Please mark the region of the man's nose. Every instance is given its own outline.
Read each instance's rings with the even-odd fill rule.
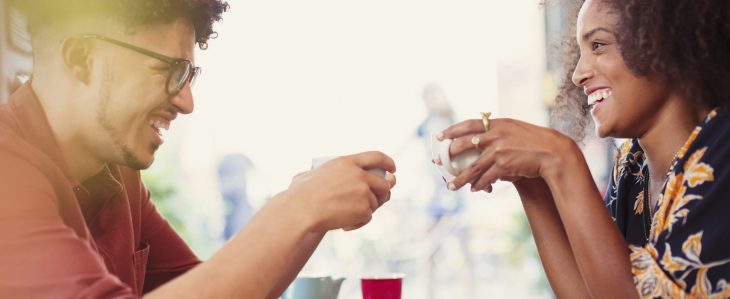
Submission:
[[[193,112],[194,108],[194,99],[192,93],[191,86],[188,84],[184,84],[183,88],[176,95],[171,98],[171,102],[174,107],[179,111],[179,113],[185,114],[189,114]]]

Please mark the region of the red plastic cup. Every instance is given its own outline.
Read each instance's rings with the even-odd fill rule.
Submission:
[[[403,274],[390,274],[386,275],[361,277],[361,286],[363,299],[401,299],[401,295]]]

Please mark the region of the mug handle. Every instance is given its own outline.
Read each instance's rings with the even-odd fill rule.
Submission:
[[[447,181],[451,181],[455,178],[446,168],[444,161],[441,158],[441,151],[444,141],[440,141],[436,138],[436,134],[431,134],[431,157],[433,160],[438,159],[442,160],[442,165],[434,165],[443,178]],[[451,165],[450,157],[448,157],[446,162]],[[446,148],[448,149],[448,145]]]
[[[441,144],[440,149],[439,156],[443,165],[442,166],[448,173],[455,177],[459,175],[460,171],[454,167],[453,162],[452,164],[451,157],[449,152],[450,146],[453,141],[452,139],[445,139]]]

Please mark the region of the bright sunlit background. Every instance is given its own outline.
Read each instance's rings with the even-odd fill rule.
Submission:
[[[497,184],[495,193],[444,192],[446,186],[435,177],[427,142],[416,132],[429,114],[423,100],[426,86],[438,88],[453,107],[456,120],[480,117],[479,111],[492,111],[496,117],[510,117],[547,126],[550,103],[555,93],[556,59],[548,54],[565,21],[556,7],[547,10],[536,1],[458,0],[385,0],[355,1],[331,0],[278,0],[264,1],[230,0],[231,9],[215,29],[219,34],[206,51],[198,51],[195,62],[204,69],[194,88],[196,99],[195,113],[179,118],[172,126],[152,168],[142,174],[160,211],[166,216],[201,258],[207,258],[225,243],[226,212],[239,211],[232,223],[240,225],[270,198],[287,187],[294,174],[310,169],[313,158],[380,150],[396,160],[398,184],[389,203],[379,210],[370,224],[355,232],[330,232],[302,273],[346,278],[338,298],[360,298],[359,277],[370,274],[405,273],[403,298],[552,298],[519,199],[510,184]],[[606,173],[607,152],[602,142],[586,141],[586,155],[599,183]],[[218,167],[227,155],[246,155],[236,163],[224,162],[228,168],[241,170],[220,183]],[[221,187],[244,190],[246,201],[237,207],[223,199]]]
[[[396,159],[398,182],[391,201],[378,212],[372,222],[359,232],[330,232],[302,273],[346,277],[339,298],[360,298],[359,276],[395,272],[405,273],[403,298],[551,298],[518,198],[510,185],[500,185],[494,194],[461,192],[463,206],[437,219],[429,209],[433,197],[444,184],[434,186],[433,171],[426,145],[415,133],[428,114],[422,97],[428,84],[439,86],[454,109],[456,119],[479,118],[479,111],[493,111],[497,117],[512,117],[547,126],[549,100],[555,93],[546,57],[548,49],[545,8],[536,1],[371,0],[367,1],[315,0],[235,1],[216,29],[220,36],[210,42],[210,49],[198,52],[196,63],[203,67],[203,74],[195,84],[196,112],[175,122],[157,162],[144,177],[166,195],[157,200],[201,257],[208,257],[223,244],[224,214],[232,206],[223,202],[217,175],[218,164],[228,154],[244,154],[254,165],[246,170],[247,198],[254,210],[276,193],[286,188],[294,174],[310,169],[312,158],[379,149]]]

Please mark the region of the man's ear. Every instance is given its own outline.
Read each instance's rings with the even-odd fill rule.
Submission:
[[[91,76],[93,61],[92,55],[93,45],[90,40],[80,37],[67,37],[62,42],[61,49],[61,53],[64,65],[67,71],[68,71],[78,80],[86,84],[89,84]]]

